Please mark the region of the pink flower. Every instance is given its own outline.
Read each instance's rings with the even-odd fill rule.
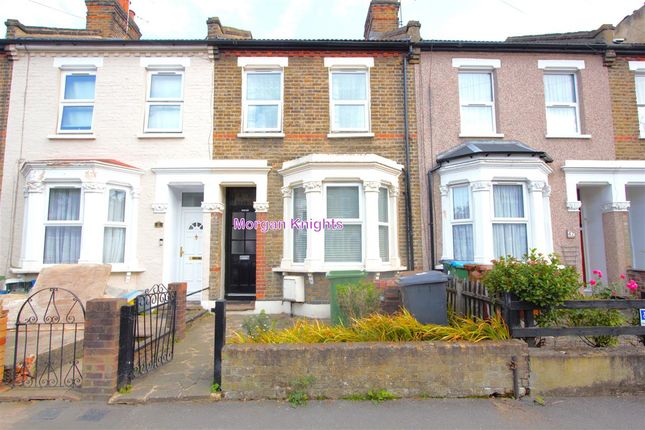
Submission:
[[[592,286],[595,286],[597,284],[596,280],[592,280],[594,279],[590,280],[589,284]]]
[[[626,288],[628,288],[631,292],[635,292],[638,288],[638,284],[633,280],[631,280],[626,284]]]
[[[594,270],[591,272],[599,277],[597,278],[602,278],[603,274],[602,271],[598,270]]]
[[[626,278],[625,274],[621,274],[620,277],[622,280],[625,280]]]

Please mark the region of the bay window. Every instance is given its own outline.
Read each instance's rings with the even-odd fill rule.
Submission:
[[[335,186],[328,185],[326,189],[326,218],[343,222],[343,228],[337,230],[325,229],[325,262],[361,262],[363,258],[362,249],[362,221],[360,191],[360,186]]]
[[[495,257],[500,257],[509,255],[520,258],[528,252],[527,237],[527,228],[528,220],[525,209],[524,202],[524,187],[520,184],[493,184],[493,235],[494,253]]]
[[[93,119],[95,96],[96,75],[94,71],[63,71],[62,76],[61,95],[60,100],[58,129],[58,133],[90,133],[93,128]]]
[[[182,132],[183,93],[183,84],[184,72],[179,70],[156,70],[148,72],[148,86],[146,102],[145,132]]]
[[[470,193],[468,184],[452,187],[452,237],[454,256],[454,260],[467,261],[471,261],[474,259],[473,236],[473,226],[471,217],[470,202]]]
[[[382,261],[389,261],[389,193],[387,187],[381,187],[379,190],[378,212],[379,232],[379,254]]]
[[[80,255],[82,227],[81,212],[81,189],[76,187],[49,188],[49,194],[46,225],[45,230],[43,264],[60,264],[77,263]]]
[[[293,263],[304,263],[306,255],[307,243],[307,229],[293,229]],[[307,220],[307,208],[305,192],[303,187],[297,187],[293,189],[293,219]]]
[[[108,193],[108,199],[107,222],[104,229],[103,252],[103,263],[123,263],[124,259],[126,235],[126,191],[117,189],[110,189]]]

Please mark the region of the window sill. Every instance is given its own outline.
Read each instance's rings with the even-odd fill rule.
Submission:
[[[137,134],[137,139],[184,139],[185,135],[181,132],[175,133],[159,133],[149,132],[147,133],[143,133]]]
[[[285,266],[281,266],[272,268],[272,272],[281,273],[328,273],[329,271],[346,270],[363,270],[367,272],[374,273],[395,272],[408,270],[405,266],[393,266],[388,263],[385,263],[377,269],[367,269],[363,263],[350,264],[334,265],[333,263],[329,263],[320,267],[307,269],[301,265]]]
[[[46,137],[50,140],[94,140],[96,139],[96,135],[92,134],[51,134]]]
[[[22,268],[20,267],[14,267],[10,268],[10,271],[15,274],[35,274],[39,273],[44,268],[54,266],[50,264],[34,266]],[[130,268],[116,265],[111,268],[111,273],[128,273],[126,272],[134,273],[138,273],[145,272],[147,269],[140,267],[136,267]],[[102,264],[101,262],[96,264]]]
[[[327,138],[332,138],[330,139],[337,138],[372,138],[375,136],[374,133],[368,132],[334,132],[327,134]]]
[[[545,137],[548,139],[591,139],[592,137],[593,136],[587,134],[569,135],[555,135],[547,134]]]
[[[499,133],[460,133],[459,136],[461,138],[503,138],[505,134]]]
[[[239,138],[284,138],[285,134],[281,132],[257,132],[259,133],[251,132],[247,132],[243,133],[238,133],[237,136]]]

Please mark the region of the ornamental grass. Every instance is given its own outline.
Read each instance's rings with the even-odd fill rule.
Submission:
[[[502,318],[497,316],[487,320],[458,317],[453,317],[449,326],[419,323],[406,309],[395,315],[374,314],[361,319],[354,319],[349,326],[334,326],[318,321],[298,320],[293,327],[277,330],[272,328],[264,331],[258,332],[251,336],[235,332],[231,342],[236,344],[253,343],[275,344],[296,343],[373,342],[443,341],[455,341],[478,342],[486,340],[500,341],[510,339],[509,332]]]

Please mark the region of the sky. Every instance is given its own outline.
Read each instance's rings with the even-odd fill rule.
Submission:
[[[370,0],[131,0],[131,8],[137,15],[137,22],[145,39],[203,39],[206,35],[206,18],[218,15],[223,25],[251,30],[255,39],[360,39],[363,35],[363,25]],[[424,39],[475,40],[504,40],[507,36],[595,29],[602,24],[615,24],[644,4],[642,0],[401,0],[402,22],[413,20],[421,21],[421,34]],[[0,0],[0,18],[3,23],[9,18],[19,19],[23,24],[72,28],[83,28],[85,24],[85,6],[83,0]]]

